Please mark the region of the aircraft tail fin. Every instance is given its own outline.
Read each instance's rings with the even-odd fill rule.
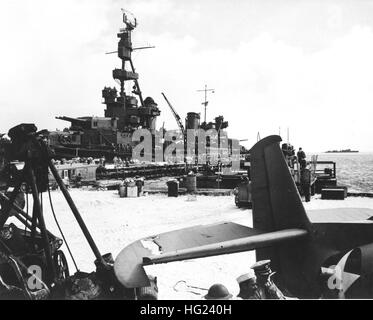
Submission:
[[[311,225],[304,208],[298,191],[279,144],[282,139],[278,136],[270,136],[263,139],[254,145],[251,150],[252,193],[253,209],[253,228],[266,232],[270,232],[284,229],[295,228],[310,230]]]
[[[278,136],[270,136],[256,143],[251,150],[252,186],[253,216],[253,223],[254,229],[258,229],[264,232],[276,232],[285,229],[289,229],[296,228],[305,230],[308,235],[312,235],[312,224],[309,219],[303,206],[301,198],[284,156],[280,147],[281,138]],[[307,257],[312,254],[307,237],[287,244],[276,244],[273,246],[265,248],[258,248],[256,251],[256,260],[263,260],[270,259],[273,270],[277,271],[276,282],[280,287],[288,289],[291,292],[295,290],[306,290],[311,287],[307,281],[303,272]]]

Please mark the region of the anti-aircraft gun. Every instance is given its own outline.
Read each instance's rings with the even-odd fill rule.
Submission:
[[[156,298],[155,291],[146,288],[126,289],[116,278],[113,267],[114,262],[111,253],[102,255],[97,246],[53,163],[53,154],[47,144],[44,131],[37,132],[35,124],[21,124],[11,129],[8,134],[10,141],[3,146],[3,156],[5,165],[0,168],[0,176],[3,183],[0,192],[0,298],[17,299],[130,299],[140,298],[142,294]],[[53,175],[81,230],[96,258],[95,262],[96,268],[95,272],[85,273],[79,270],[55,214],[49,186],[48,176],[49,172]],[[47,228],[45,223],[42,197],[46,192],[49,197],[51,210],[61,233],[62,239],[52,234]],[[64,242],[75,266],[76,273],[70,276],[67,260],[61,248]],[[25,209],[25,198],[28,200],[28,194],[32,197],[32,213],[28,212],[28,201]],[[156,278],[151,286],[156,289]]]

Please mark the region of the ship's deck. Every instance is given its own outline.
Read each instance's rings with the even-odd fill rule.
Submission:
[[[312,210],[307,211],[308,216],[311,221],[315,223],[324,223],[334,222],[345,223],[359,221],[368,221],[373,223],[369,218],[373,218],[373,209],[365,208],[330,208],[326,209]],[[346,203],[348,202],[349,198],[347,198]],[[328,201],[327,199],[323,201]],[[372,201],[373,204],[373,198]]]
[[[138,198],[120,198],[116,191],[92,191],[76,189],[72,189],[71,194],[102,254],[112,252],[114,259],[124,247],[139,239],[156,234],[197,225],[210,224],[225,221],[230,221],[250,227],[252,226],[252,215],[251,210],[237,208],[234,202],[234,196],[223,196],[219,197],[205,196],[190,197],[186,194],[176,198],[169,198],[164,194],[156,194]],[[255,252],[246,252],[229,255],[199,259],[146,267],[147,272],[158,277],[159,293],[159,299],[200,299],[206,291],[194,289],[194,293],[185,287],[174,289],[174,284],[183,279],[189,285],[206,288],[217,282],[224,283],[233,294],[238,294],[238,287],[235,278],[246,272],[255,261]],[[369,211],[363,210],[351,212],[342,208],[366,208],[373,209],[373,198],[350,197],[345,200],[329,200],[313,199],[304,205],[312,221],[316,222],[362,220],[368,219],[371,215]],[[56,213],[80,269],[89,272],[94,270],[94,257],[60,191],[52,191],[52,197]],[[51,214],[47,197],[45,197],[44,210],[48,229],[58,237],[58,230]],[[71,273],[75,272],[71,259],[67,256]],[[326,209],[322,212],[314,213],[314,209]],[[329,211],[336,207],[338,211]],[[64,245],[62,249],[68,254]]]

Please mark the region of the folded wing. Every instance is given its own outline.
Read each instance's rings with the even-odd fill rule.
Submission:
[[[116,260],[114,267],[117,278],[125,287],[130,288],[142,287],[149,285],[148,278],[143,267],[147,265],[165,263],[184,260],[252,250],[262,247],[268,246],[291,239],[300,238],[306,236],[307,232],[302,229],[292,229],[284,230],[268,233],[264,233],[245,226],[229,222],[222,223],[204,226],[198,226],[165,233],[139,240],[131,244],[121,251]]]
[[[279,145],[281,138],[277,136],[270,136],[258,142],[251,150],[253,214],[253,224],[255,229],[233,223],[222,223],[205,226],[199,226],[166,233],[139,240],[122,250],[115,262],[114,269],[118,279],[126,288],[131,288],[147,286],[149,282],[143,267],[146,265],[191,259],[258,249],[259,256],[268,257],[268,249],[273,253],[269,255],[274,258],[277,248],[267,248],[291,240],[295,241],[308,235],[310,230],[310,224],[294,182],[292,178]],[[280,270],[280,263],[275,265]]]

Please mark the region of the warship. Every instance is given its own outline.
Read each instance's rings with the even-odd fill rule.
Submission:
[[[324,153],[359,153],[359,151],[357,150],[345,149],[341,149],[343,150],[329,150]]]
[[[117,53],[121,61],[121,68],[117,68],[112,71],[112,77],[121,85],[119,90],[115,87],[105,87],[102,91],[103,104],[105,105],[104,117],[94,116],[85,116],[76,118],[65,116],[59,116],[55,118],[70,123],[69,127],[62,130],[52,131],[48,133],[48,145],[54,153],[56,159],[68,159],[82,157],[104,158],[109,161],[117,157],[127,161],[132,159],[132,150],[140,142],[132,140],[135,130],[144,129],[151,131],[153,142],[152,157],[154,161],[155,148],[162,147],[157,139],[163,140],[163,151],[173,142],[164,140],[165,132],[164,124],[159,130],[156,129],[157,119],[161,113],[158,105],[152,97],[143,98],[139,82],[139,75],[135,69],[132,57],[132,51],[154,47],[133,47],[132,40],[132,33],[137,25],[137,20],[130,13],[123,11],[123,17],[124,28],[121,28],[117,35],[119,39],[117,51],[108,53]],[[206,121],[207,93],[207,87],[205,87],[205,101],[201,104],[205,105],[205,119],[201,122],[201,113],[188,112],[183,123],[179,115],[163,93],[162,93],[176,121],[177,129],[177,140],[181,142],[186,139],[186,133],[188,129],[196,130],[200,129],[205,130],[215,129],[219,136],[219,143],[227,143],[231,154],[233,146],[232,139],[228,139],[221,133],[228,127],[228,123],[221,114],[212,121]],[[132,92],[126,92],[126,88],[132,84]]]
[[[136,143],[132,141],[132,134],[138,129],[148,129],[154,137],[156,130],[156,121],[161,112],[151,96],[144,99],[139,83],[139,75],[135,70],[132,55],[133,51],[144,48],[134,48],[132,42],[132,33],[137,25],[137,20],[126,12],[123,12],[123,22],[125,27],[120,29],[117,35],[119,39],[118,50],[112,53],[117,53],[121,61],[121,67],[113,70],[113,77],[120,85],[119,93],[115,87],[105,87],[102,91],[103,102],[106,106],[104,117],[82,117],[74,118],[63,116],[56,118],[70,123],[70,126],[62,131],[56,131],[50,132],[48,137],[49,145],[55,153],[57,158],[88,157],[98,158],[103,157],[110,159],[116,156],[127,159],[132,157],[132,149]],[[133,83],[132,92],[128,94],[125,90],[125,83]]]

